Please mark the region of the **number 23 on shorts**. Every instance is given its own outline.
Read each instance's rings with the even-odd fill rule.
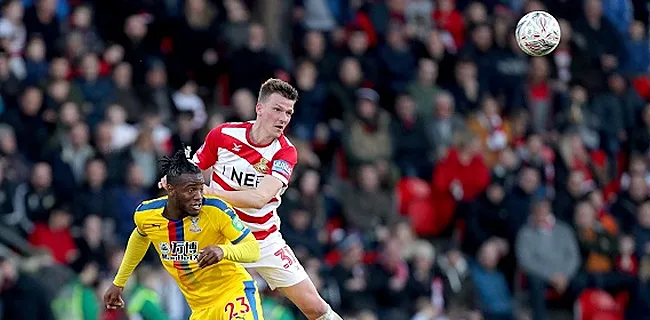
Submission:
[[[235,302],[228,302],[225,307],[225,311],[227,314],[229,320],[246,319],[244,315],[250,312],[251,308],[246,298],[247,297],[237,297]]]

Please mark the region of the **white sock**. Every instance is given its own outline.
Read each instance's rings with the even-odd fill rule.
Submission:
[[[316,320],[343,320],[340,316],[333,311],[329,305],[328,306],[328,311],[323,315]]]

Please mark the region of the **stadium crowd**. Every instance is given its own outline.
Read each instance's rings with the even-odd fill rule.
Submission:
[[[647,3],[635,0],[309,0],[279,1],[229,0],[124,0],[102,1],[64,0],[2,0],[0,30],[0,319],[187,319],[189,309],[172,279],[155,262],[140,268],[126,291],[127,309],[106,311],[100,298],[114,276],[133,226],[133,211],[140,201],[160,195],[157,159],[186,145],[198,150],[208,130],[225,121],[253,120],[259,84],[272,76],[295,84],[300,94],[288,134],[298,149],[299,162],[281,207],[282,233],[330,304],[347,319],[391,320],[555,318],[549,309],[576,310],[578,319],[650,319],[650,52]],[[531,10],[547,10],[560,20],[563,35],[559,47],[550,56],[531,58],[520,52],[512,34],[518,18]],[[263,306],[266,320],[293,320],[299,313],[280,296],[265,291]]]

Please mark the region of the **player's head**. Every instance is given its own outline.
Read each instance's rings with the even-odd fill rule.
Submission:
[[[263,83],[259,92],[258,99],[256,107],[257,121],[264,131],[275,138],[280,136],[290,121],[294,111],[294,105],[298,98],[298,93],[296,89],[287,82],[277,79],[270,79]]]
[[[167,190],[170,204],[177,206],[177,209],[186,214],[192,216],[198,215],[202,205],[203,197],[203,189],[204,179],[200,169],[189,159],[189,149],[187,150],[179,150],[170,157],[163,157],[160,161],[162,173],[166,176],[168,185]]]

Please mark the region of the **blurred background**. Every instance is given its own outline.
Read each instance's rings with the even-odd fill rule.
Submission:
[[[208,130],[225,121],[253,120],[258,86],[271,76],[287,80],[301,93],[288,134],[299,150],[299,162],[281,208],[282,232],[329,303],[348,320],[511,319],[650,319],[650,47],[648,41],[649,4],[641,0],[182,0],[2,0],[0,30],[0,319],[187,319],[189,311],[173,280],[161,269],[157,256],[150,252],[125,291],[126,310],[106,312],[100,299],[114,276],[133,225],[132,212],[140,201],[159,195],[157,159],[186,144],[197,150]],[[523,55],[513,38],[514,26],[523,13],[546,9],[561,21],[562,42],[552,54],[537,59]],[[266,320],[302,319],[292,305],[260,283]]]

